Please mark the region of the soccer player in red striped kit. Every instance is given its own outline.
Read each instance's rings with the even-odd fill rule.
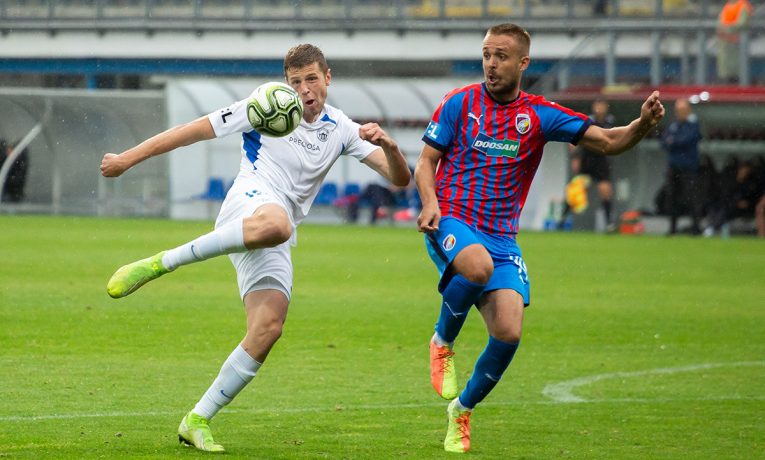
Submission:
[[[423,138],[425,143],[417,165],[415,177],[424,208],[418,218],[418,229],[426,234],[426,247],[440,273],[439,291],[443,297],[440,313],[430,345],[431,381],[438,394],[451,401],[447,408],[448,424],[444,445],[446,451],[467,452],[470,448],[470,417],[474,408],[494,387],[513,358],[520,341],[524,309],[529,303],[529,281],[524,261],[515,239],[520,215],[546,142],[553,141],[576,144],[604,155],[619,154],[633,147],[663,118],[664,110],[657,92],[653,92],[641,106],[640,117],[625,126],[606,129],[591,124],[588,117],[534,95],[520,91],[520,79],[529,64],[530,36],[524,29],[514,24],[500,24],[489,29],[483,41],[482,50],[485,81],[454,90],[447,95],[435,112]],[[486,324],[489,335],[488,343],[475,364],[474,372],[460,394],[454,366],[454,343],[472,305],[476,305]]]

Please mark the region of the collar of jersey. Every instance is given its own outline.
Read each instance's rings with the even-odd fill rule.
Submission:
[[[525,93],[519,90],[518,96],[514,99],[510,101],[505,102],[499,101],[493,97],[493,96],[486,86],[485,81],[481,83],[482,89],[485,95],[497,104],[505,106],[506,105],[508,106],[513,104],[520,100],[521,96]]]

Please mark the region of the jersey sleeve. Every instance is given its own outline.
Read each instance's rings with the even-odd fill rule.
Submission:
[[[453,141],[455,136],[456,122],[460,115],[464,93],[451,92],[445,97],[434,113],[426,129],[422,139],[425,143],[442,152],[446,151]]]
[[[542,99],[537,103],[533,107],[540,121],[541,127],[545,140],[570,143],[576,145],[592,122],[586,115],[580,113],[546,100]]]
[[[253,129],[247,117],[247,107],[249,98],[238,101],[227,107],[225,107],[208,114],[208,118],[214,130],[216,137],[221,137],[236,133],[240,133],[252,131]]]
[[[342,133],[343,145],[341,154],[351,156],[360,161],[364,160],[368,156],[379,147],[371,143],[360,138],[359,133],[360,125],[343,114],[340,118],[340,122],[338,128],[343,130]]]

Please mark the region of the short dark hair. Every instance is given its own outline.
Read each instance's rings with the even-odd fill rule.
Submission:
[[[317,62],[320,69],[325,74],[329,67],[322,51],[316,46],[309,44],[300,44],[290,49],[286,54],[284,60],[284,72],[286,77],[287,70],[291,68],[296,69],[305,67]]]
[[[524,46],[526,52],[528,55],[531,39],[529,33],[523,28],[515,24],[509,23],[504,23],[490,27],[487,32],[487,35],[508,35],[514,37],[520,44]]]

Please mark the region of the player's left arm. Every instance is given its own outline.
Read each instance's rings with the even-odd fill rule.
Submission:
[[[408,185],[411,179],[411,174],[406,160],[395,141],[376,123],[368,123],[359,127],[359,134],[360,138],[380,147],[367,156],[362,162],[370,167],[395,185],[403,187]]]
[[[607,129],[592,125],[588,127],[577,145],[604,155],[615,155],[625,152],[634,146],[653,128],[659,123],[665,114],[665,110],[659,98],[659,91],[654,91],[641,106],[640,117],[627,125]]]

